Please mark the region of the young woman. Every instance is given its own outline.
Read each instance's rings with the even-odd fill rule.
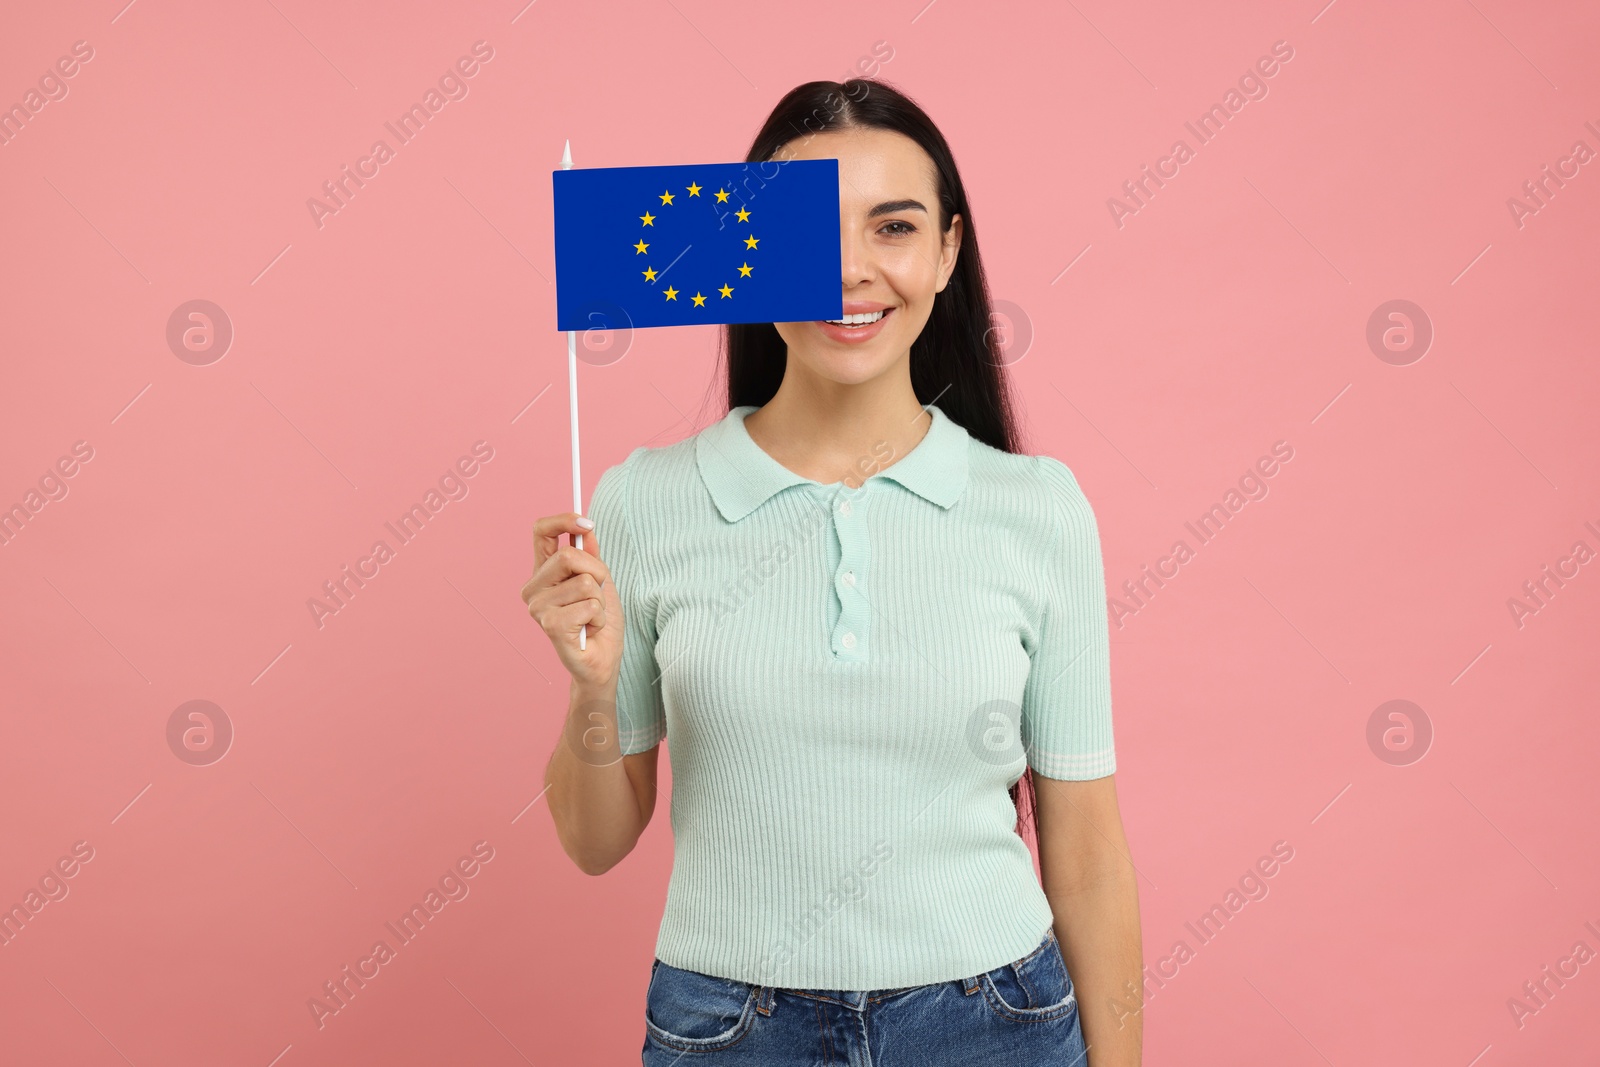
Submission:
[[[844,320],[727,326],[727,415],[692,437],[662,448],[639,448],[600,477],[587,518],[566,512],[535,523],[536,570],[521,594],[572,676],[567,725],[546,772],[548,803],[562,846],[583,872],[600,875],[629,854],[655,810],[658,743],[670,740],[674,861],[646,1002],[644,1063],[1137,1065],[1142,975],[1136,885],[1116,802],[1104,577],[1095,515],[1067,466],[1017,447],[970,207],[947,142],[920,108],[886,83],[805,83],[777,104],[746,160],[838,159]],[[1030,820],[1037,833],[1042,884],[1018,825]],[[583,550],[560,544],[560,534],[585,536]]]

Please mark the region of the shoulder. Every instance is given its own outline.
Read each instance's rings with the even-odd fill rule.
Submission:
[[[596,484],[591,497],[591,511],[607,511],[626,517],[637,512],[650,513],[653,505],[664,499],[681,499],[686,480],[698,479],[695,457],[696,434],[668,445],[636,447],[620,462],[606,469]]]
[[[1093,530],[1095,523],[1094,512],[1074,473],[1067,464],[1052,456],[1009,453],[974,439],[969,442],[971,488],[977,497],[986,501],[985,511],[995,510],[1010,514],[1032,532],[1053,541],[1082,534],[1086,528]]]
[[[1072,470],[1060,460],[1048,455],[1030,455],[1005,452],[973,437],[969,442],[969,465],[975,487],[981,492],[994,491],[1009,494],[1030,494],[1049,500],[1058,506],[1087,506],[1087,500]]]
[[[1070,510],[1089,509],[1091,505],[1071,469],[1061,461],[1048,455],[1028,457],[1033,461],[1035,475],[1044,489],[1059,508]]]

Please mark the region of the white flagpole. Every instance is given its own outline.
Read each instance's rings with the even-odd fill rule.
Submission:
[[[582,515],[582,501],[579,450],[579,417],[577,383],[576,331],[568,330],[567,337],[571,446],[573,510]],[[567,170],[573,168],[569,140],[565,144],[560,169]],[[580,649],[586,649],[586,626],[580,629],[579,641]],[[582,533],[574,538],[574,547],[581,550],[583,546]]]

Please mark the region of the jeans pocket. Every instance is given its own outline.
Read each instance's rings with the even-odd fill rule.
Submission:
[[[717,977],[674,967],[659,961],[654,964],[646,1000],[646,1033],[662,1045],[683,1052],[713,1052],[729,1047],[744,1037],[754,1022],[754,1006],[759,988],[749,983]]]
[[[986,973],[980,980],[985,998],[997,1015],[1016,1021],[1045,1021],[1068,1017],[1077,1010],[1075,990],[1053,931],[1051,930],[1034,950],[1020,959]]]

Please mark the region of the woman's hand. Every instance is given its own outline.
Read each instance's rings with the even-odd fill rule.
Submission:
[[[592,691],[613,691],[621,659],[624,620],[619,596],[607,566],[600,557],[597,530],[581,528],[578,514],[570,512],[542,517],[535,522],[533,533],[535,560],[533,575],[520,591],[531,617],[544,629],[577,687]],[[561,534],[584,536],[583,549],[561,544]],[[579,649],[579,631],[588,626],[585,649]]]

